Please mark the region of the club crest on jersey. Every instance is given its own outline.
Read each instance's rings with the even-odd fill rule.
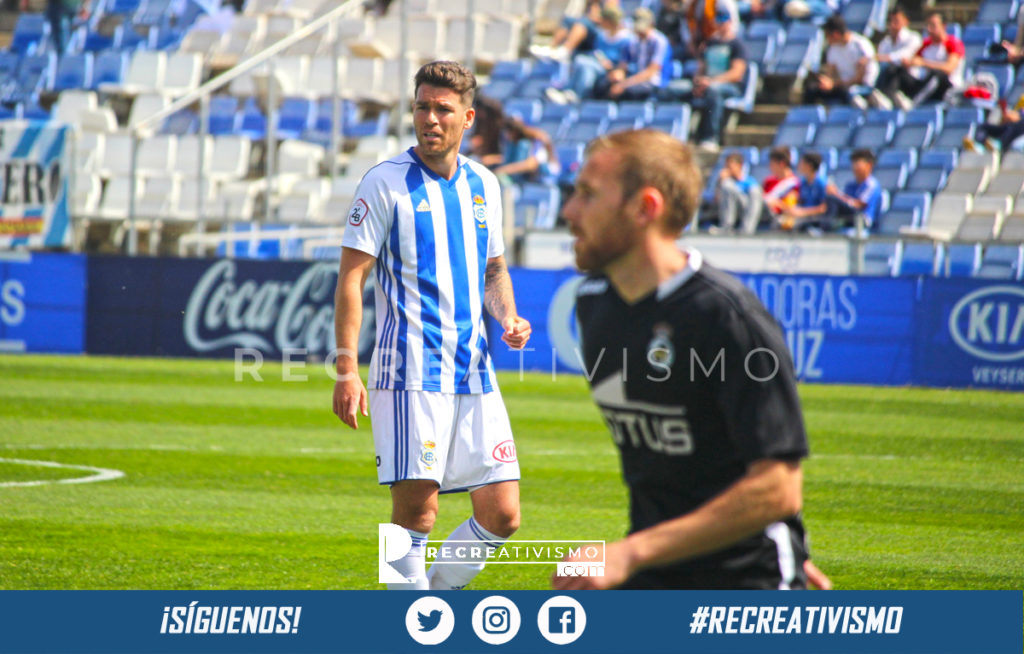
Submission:
[[[436,461],[436,455],[434,451],[436,446],[435,442],[427,440],[423,445],[420,458],[429,470]]]
[[[474,195],[473,200],[474,210],[474,216],[477,221],[481,223],[486,223],[486,204],[484,198],[480,195]]]
[[[361,197],[354,202],[349,218],[349,224],[355,227],[360,226],[365,218],[369,211],[367,204]]]
[[[661,322],[655,324],[653,328],[653,336],[647,347],[647,360],[652,364],[664,367],[673,365],[675,357],[674,347],[671,341],[672,329],[668,323]]]

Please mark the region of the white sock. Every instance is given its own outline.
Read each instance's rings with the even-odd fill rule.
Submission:
[[[488,548],[499,549],[507,539],[497,536],[483,528],[474,518],[470,517],[453,531],[439,550],[434,562],[427,574],[430,590],[461,590],[483,569],[487,558]],[[463,548],[458,553],[463,555],[457,557],[457,548]],[[471,542],[451,542],[453,541],[475,541]],[[437,562],[446,562],[439,566]]]
[[[425,564],[425,546],[428,534],[407,529],[412,541],[412,545],[409,552],[403,557],[389,564],[408,579],[410,583],[392,584],[387,584],[388,590],[425,590],[429,588]]]

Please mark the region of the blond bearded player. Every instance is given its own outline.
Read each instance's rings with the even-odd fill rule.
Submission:
[[[486,168],[459,155],[463,133],[473,125],[476,81],[470,70],[454,62],[431,62],[416,72],[413,114],[417,146],[371,169],[363,178],[347,218],[336,298],[337,380],[334,391],[334,411],[349,427],[358,427],[357,414],[371,410],[379,483],[391,486],[392,521],[409,531],[413,546],[405,557],[390,564],[409,581],[388,587],[415,589],[458,589],[468,584],[485,565],[487,547],[458,549],[470,555],[458,560],[444,560],[444,547],[428,574],[425,569],[424,544],[437,516],[439,492],[469,491],[474,514],[451,533],[449,541],[476,541],[496,548],[517,529],[520,518],[517,462],[508,418],[488,353],[483,312],[485,308],[503,328],[502,341],[520,350],[531,336],[530,323],[518,315],[503,253],[501,199],[498,181]],[[376,345],[369,372],[369,393],[360,379],[355,354],[362,313],[362,291],[371,270],[376,276]]]
[[[645,130],[602,136],[590,144],[574,195],[562,211],[572,230],[577,266],[591,275],[578,287],[577,306],[583,353],[594,397],[621,455],[623,475],[630,491],[631,535],[606,547],[604,577],[554,577],[556,588],[739,589],[805,588],[809,580],[827,588],[828,580],[809,564],[801,517],[802,489],[801,459],[809,453],[791,361],[779,327],[757,298],[737,279],[706,264],[695,249],[679,249],[676,241],[695,213],[702,188],[701,176],[689,147],[660,132]]]

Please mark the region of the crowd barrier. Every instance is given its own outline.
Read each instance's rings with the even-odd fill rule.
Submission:
[[[9,351],[171,356],[232,357],[238,348],[247,348],[269,359],[285,356],[327,357],[333,349],[333,297],[337,276],[336,263],[272,262],[247,260],[104,257],[46,254],[15,254],[0,259],[0,347]],[[903,278],[745,273],[738,276],[762,301],[782,326],[800,379],[807,382],[995,388],[1024,391],[1024,284],[988,280],[914,277]],[[573,303],[581,276],[569,270],[511,270],[520,312],[532,322],[534,330],[527,352],[508,351],[490,324],[493,361],[498,369],[582,373]],[[368,292],[360,350],[365,358],[373,344],[372,293]]]

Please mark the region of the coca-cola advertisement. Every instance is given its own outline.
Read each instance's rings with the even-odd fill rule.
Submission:
[[[334,294],[337,281],[337,262],[295,262],[217,259],[90,257],[89,266],[88,310],[86,351],[96,354],[234,357],[237,350],[258,351],[268,359],[301,352],[313,358],[326,358],[334,349]],[[366,293],[360,358],[367,361],[373,340],[373,293]]]

